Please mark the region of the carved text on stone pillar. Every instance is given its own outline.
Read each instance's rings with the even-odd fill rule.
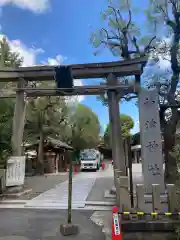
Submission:
[[[153,176],[161,175],[160,168],[158,164],[148,164],[148,171],[152,173]]]
[[[139,96],[140,127],[141,131],[140,130],[141,144],[141,151],[143,162],[142,160],[143,169],[143,173],[145,188],[145,193],[152,193],[152,189],[151,184],[160,184],[162,193],[164,190],[164,177],[162,149],[162,145],[161,132],[159,114],[159,107],[157,89],[149,90],[141,89]]]
[[[156,128],[156,126],[157,122],[152,118],[151,120],[147,120],[145,123],[145,129],[148,130],[150,128]]]
[[[156,150],[158,147],[159,145],[155,142],[157,141],[150,141],[148,145],[146,147],[148,148],[149,152],[151,152],[156,151]]]

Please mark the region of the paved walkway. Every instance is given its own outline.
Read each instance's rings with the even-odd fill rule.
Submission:
[[[37,206],[45,207],[49,206],[50,207],[56,207],[67,208],[68,200],[68,181],[65,181],[56,187],[51,189],[50,190],[45,192],[34,198],[30,201],[27,204],[28,207],[39,207]],[[96,179],[95,174],[94,174],[81,173],[74,177],[73,178],[73,182],[72,203],[72,207],[75,208],[82,208],[85,206],[85,202],[88,195]]]
[[[44,192],[49,190],[55,187],[68,179],[68,173],[59,173],[55,175],[51,175],[38,176],[34,176],[26,177],[25,179],[25,183],[24,185],[25,189],[32,189],[28,194],[24,195],[23,195],[18,199],[24,200],[28,200],[33,198]]]
[[[112,176],[112,169],[111,165],[108,165],[107,169],[103,171],[104,170],[101,170],[97,172],[82,172],[77,175],[73,177],[72,206],[73,209],[82,208],[84,208],[86,203],[87,198],[93,187],[96,180],[96,179],[100,178],[101,179],[107,176]],[[48,207],[66,209],[68,204],[68,181],[66,181],[51,189],[50,190],[43,193],[29,201],[26,205],[28,207],[42,207],[46,208]]]

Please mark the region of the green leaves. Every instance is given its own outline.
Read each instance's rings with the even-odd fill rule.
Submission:
[[[123,138],[131,135],[130,130],[134,127],[134,123],[133,119],[129,116],[125,114],[121,114],[120,116],[121,128],[122,136]],[[110,146],[110,125],[108,124],[105,131],[104,136],[104,142],[106,146]]]
[[[82,104],[78,104],[78,106],[74,109],[73,113],[69,116],[68,122],[70,123],[68,125],[71,129],[71,143],[73,146],[77,151],[88,147],[89,148],[97,146],[98,142],[99,142],[100,126],[99,120],[97,116],[91,109],[86,106]]]
[[[18,67],[22,64],[23,60],[24,59],[20,57],[19,54],[11,51],[8,43],[5,37],[0,41],[0,68],[10,67],[14,67],[14,68]]]
[[[32,100],[28,102],[27,109],[25,131],[25,140],[28,141],[28,140],[33,141],[38,138],[42,132],[45,139],[49,136],[55,137],[72,145],[75,150],[80,150],[88,146],[95,146],[99,140],[100,126],[98,118],[89,108],[81,104],[75,105],[70,105],[65,102],[63,98],[59,98],[59,99],[51,97],[51,98],[44,97],[44,98]]]
[[[0,99],[0,161],[6,161],[7,157],[11,154],[11,144],[12,128],[12,124],[14,113],[14,100],[10,99]],[[20,55],[11,51],[7,41],[4,37],[0,42],[0,68],[3,69],[9,67],[19,67],[22,63],[23,59],[18,56]],[[10,92],[13,85],[12,83],[1,83],[0,86],[1,90],[7,88]]]
[[[14,113],[14,109],[13,102],[10,100],[0,99],[0,161],[2,161],[6,160],[6,158],[11,152],[11,145],[12,127],[12,120]]]
[[[105,49],[108,49],[114,56],[118,56],[123,59],[129,59],[128,55],[132,55],[132,57],[141,55],[140,52],[134,53],[134,47],[132,41],[133,37],[140,37],[140,30],[133,20],[133,13],[137,13],[137,9],[133,12],[132,6],[130,0],[122,0],[117,2],[113,1],[108,1],[109,5],[106,10],[101,13],[101,18],[103,19],[104,23],[101,30],[96,31],[91,34],[90,41],[93,46],[98,49],[94,54],[95,56]]]
[[[42,130],[46,136],[50,134],[55,136],[59,134],[60,136],[61,123],[66,120],[67,107],[65,102],[63,98],[55,97],[41,97],[43,98],[38,98],[29,100],[27,104],[26,113],[26,119],[25,132],[26,140],[28,140],[28,136],[32,137],[32,133],[35,132],[34,137],[37,138]]]

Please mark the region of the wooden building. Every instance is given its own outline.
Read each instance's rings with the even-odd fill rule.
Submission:
[[[73,148],[65,143],[57,139],[49,138],[47,138],[44,142],[44,173],[56,173],[66,171],[68,165],[70,154],[73,150]],[[36,169],[37,162],[38,150],[39,141],[35,142],[37,143],[30,144],[26,146],[25,145],[25,150],[27,158],[27,163],[26,172],[30,172],[31,170],[29,169]],[[36,156],[32,157],[30,155],[30,149],[32,152],[32,150],[36,151]]]

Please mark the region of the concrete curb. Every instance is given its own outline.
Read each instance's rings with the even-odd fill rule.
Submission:
[[[105,240],[111,240],[111,230],[108,228],[103,227],[102,230],[103,234],[104,232]]]
[[[7,204],[25,204],[29,201],[27,200],[2,200],[1,202],[0,200],[0,205]]]
[[[103,212],[98,211],[94,212],[91,217],[92,222],[93,222],[97,225],[102,228],[102,233],[104,234],[105,240],[111,240],[111,225],[112,211],[110,210],[108,211],[101,211]]]
[[[3,197],[9,198],[8,197],[10,198],[13,197],[13,198],[15,197],[19,197],[26,194],[31,192],[33,190],[31,189],[25,189],[24,191],[17,193],[4,193],[0,195],[0,197],[4,198]]]

